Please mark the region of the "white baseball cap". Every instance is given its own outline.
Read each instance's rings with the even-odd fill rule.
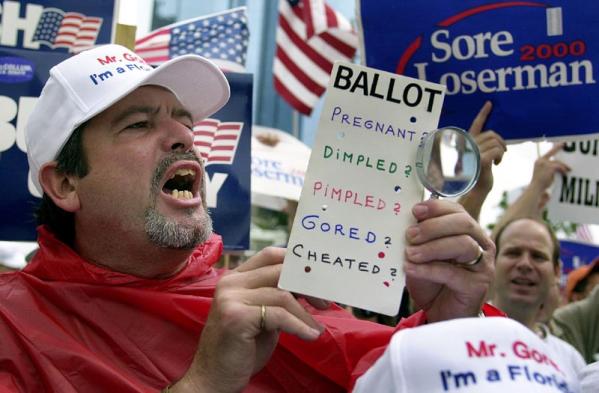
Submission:
[[[487,393],[574,393],[581,392],[576,370],[572,370],[567,359],[562,359],[556,351],[527,327],[510,318],[493,317],[489,318],[463,318],[402,330],[394,334],[385,352],[367,372],[357,380],[353,393],[445,393],[449,392],[464,393],[482,392]]]
[[[43,193],[39,180],[39,170],[42,165],[55,159],[74,130],[80,125],[106,109],[139,87],[145,85],[157,85],[169,89],[192,115],[194,122],[209,116],[216,112],[228,101],[230,93],[229,85],[224,75],[216,65],[201,56],[189,55],[174,58],[154,69],[132,51],[122,46],[111,44],[96,47],[78,54],[54,66],[50,71],[50,75],[30,116],[25,131],[25,138],[31,178],[37,190]]]

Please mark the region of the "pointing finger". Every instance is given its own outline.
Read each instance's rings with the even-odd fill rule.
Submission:
[[[471,125],[469,132],[474,136],[475,136],[481,133],[485,123],[492,109],[492,105],[491,101],[486,101],[482,108],[474,119]]]
[[[564,145],[565,147],[565,142],[555,143],[554,145],[548,152],[543,155],[544,158],[549,158],[553,157],[556,153],[563,149]]]

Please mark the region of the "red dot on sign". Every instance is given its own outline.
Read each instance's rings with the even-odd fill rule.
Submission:
[[[306,274],[307,273],[311,271],[311,268],[308,266],[306,266],[304,270],[305,270]]]
[[[383,258],[385,257],[385,253],[383,252],[379,252],[378,255],[379,258]]]
[[[389,282],[385,281],[382,283],[387,287],[391,286],[390,285]]]

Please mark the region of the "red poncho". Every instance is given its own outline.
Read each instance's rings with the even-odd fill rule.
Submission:
[[[194,251],[185,268],[178,275],[166,280],[148,280],[104,269],[86,262],[45,228],[39,227],[40,250],[24,271],[0,274],[0,391],[53,392],[156,392],[180,378],[190,366],[210,307],[215,285],[223,271],[211,268],[223,251],[219,236],[214,236]],[[305,342],[293,336],[282,334],[279,344],[267,366],[253,377],[245,392],[330,392],[347,391],[353,383],[382,353],[392,334],[396,329],[356,319],[337,306],[325,311],[310,309],[327,329],[316,342]],[[420,312],[401,322],[398,328],[415,326],[425,322],[424,314]]]
[[[40,248],[33,260],[23,271],[0,275],[0,391],[55,392],[154,392],[179,379],[191,364],[210,307],[215,285],[222,273],[212,267],[222,253],[221,239],[215,236],[195,250],[186,266],[179,274],[167,280],[148,280],[104,269],[86,262],[42,226],[39,231]],[[394,329],[356,319],[338,307],[322,312],[314,310],[319,321],[328,327],[326,331],[316,342],[306,342],[283,333],[278,347],[268,365],[252,379],[247,392],[328,392],[343,391],[348,388],[355,365],[369,350],[386,345]]]

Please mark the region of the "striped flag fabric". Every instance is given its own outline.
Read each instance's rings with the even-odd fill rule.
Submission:
[[[239,7],[218,13],[187,20],[163,27],[152,32],[146,36],[137,40],[135,44],[135,52],[139,55],[148,63],[154,65],[159,65],[170,59],[187,54],[196,54],[208,58],[217,64],[223,71],[244,72],[249,36],[249,31],[247,25],[246,7]]]
[[[338,60],[351,61],[355,54],[359,42],[356,34],[348,20],[329,6],[322,0],[279,0],[279,23],[276,35],[276,52],[273,67],[275,89],[293,108],[305,115],[309,115],[320,97],[325,91],[334,62]]]
[[[32,41],[41,43],[52,48],[66,48],[72,53],[76,53],[92,47],[95,45],[102,23],[103,19],[99,17],[91,17],[75,12],[65,12],[57,8],[45,8],[42,13],[36,27]]]
[[[197,148],[206,166],[213,164],[226,164],[231,165],[234,159],[243,126],[243,122],[222,122],[216,119],[208,118],[194,124],[193,130],[194,136],[194,144]]]
[[[576,228],[576,236],[578,240],[581,240],[590,243],[594,242],[593,241],[593,235],[589,225],[585,224],[578,224]]]

